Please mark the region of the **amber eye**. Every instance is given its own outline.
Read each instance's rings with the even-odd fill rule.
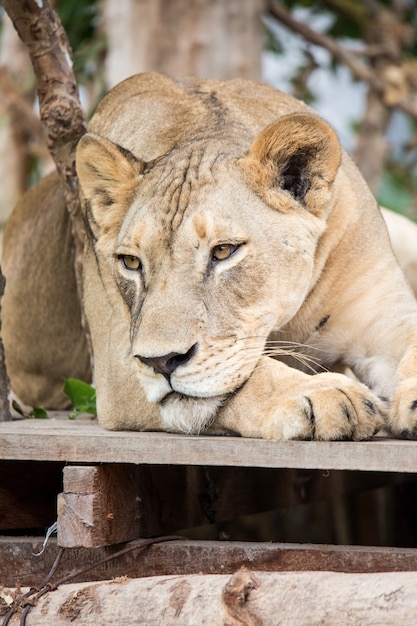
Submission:
[[[238,244],[219,244],[212,249],[212,261],[220,261],[225,260],[231,256],[235,253],[239,246]]]
[[[125,269],[137,271],[137,270],[141,269],[141,262],[139,258],[135,256],[127,255],[120,255],[119,258],[122,264]]]

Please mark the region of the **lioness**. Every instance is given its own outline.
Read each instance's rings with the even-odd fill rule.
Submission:
[[[380,212],[359,171],[343,150],[333,129],[304,104],[264,84],[245,81],[173,80],[155,73],[134,76],[115,87],[102,101],[77,149],[77,166],[85,221],[84,308],[91,336],[100,423],[107,429],[156,429],[196,434],[211,429],[273,439],[367,439],[385,423],[396,434],[413,437],[417,432],[417,304],[394,257]],[[24,197],[6,228],[3,265],[8,281],[4,302],[3,331],[12,388],[26,402],[59,407],[62,376],[89,376],[87,349],[81,329],[68,237],[69,225],[59,183],[53,176]],[[325,370],[337,365],[349,366],[359,381]],[[39,225],[33,232],[26,226],[31,221]]]

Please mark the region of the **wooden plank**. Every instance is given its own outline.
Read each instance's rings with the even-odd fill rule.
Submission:
[[[230,574],[243,566],[261,571],[324,571],[358,573],[417,571],[417,549],[299,544],[232,542],[193,541],[185,540],[156,544],[141,550],[136,550],[118,557],[74,578],[74,582],[85,582],[95,580],[105,580],[120,576],[136,578],[172,574],[176,575],[209,574]],[[43,538],[0,537],[0,586],[38,586],[46,577],[56,557],[58,548],[56,539],[50,539],[43,553],[39,556],[34,556],[41,551]],[[65,549],[54,579],[62,578],[93,563],[97,563],[126,546],[114,546],[93,549],[83,548]]]
[[[93,420],[79,418],[72,422],[59,415],[47,420],[22,420],[0,423],[0,459],[42,460],[90,463],[105,462],[146,464],[201,465],[284,468],[329,469],[395,472],[417,472],[417,442],[391,439],[384,437],[377,437],[368,442],[319,442],[293,441],[275,442],[237,437],[201,436],[176,435],[167,433],[133,432],[124,431],[120,432],[105,431]]]

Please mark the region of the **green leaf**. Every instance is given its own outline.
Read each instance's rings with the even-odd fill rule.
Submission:
[[[33,407],[30,411],[26,411],[18,404],[16,400],[12,400],[12,408],[23,417],[27,419],[31,418],[42,419],[47,419],[48,415],[45,409],[41,406]]]
[[[29,413],[29,417],[32,417],[38,419],[47,419],[48,415],[46,411],[43,407],[39,406],[37,407],[33,407],[31,411]]]
[[[69,416],[71,420],[79,413],[87,413],[97,416],[96,401],[96,390],[89,384],[77,379],[67,378],[64,382],[63,393],[68,396],[72,403],[74,409]]]

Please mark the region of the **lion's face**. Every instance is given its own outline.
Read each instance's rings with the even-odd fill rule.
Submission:
[[[225,397],[240,387],[252,373],[263,351],[269,332],[288,323],[302,304],[311,286],[316,245],[325,227],[325,210],[338,163],[338,154],[326,171],[317,173],[317,157],[311,149],[311,168],[306,160],[306,149],[284,155],[281,165],[274,157],[277,147],[270,148],[271,131],[276,142],[282,134],[282,128],[263,133],[245,155],[223,154],[210,142],[181,147],[149,164],[139,161],[107,140],[93,135],[86,135],[79,147],[77,165],[81,183],[89,208],[89,221],[96,239],[95,247],[102,269],[116,284],[121,306],[130,321],[130,358],[136,362],[138,378],[149,401],[159,404],[164,427],[196,432],[205,427]],[[297,124],[325,124],[313,116],[295,115]],[[277,151],[281,154],[285,148],[280,144]]]

